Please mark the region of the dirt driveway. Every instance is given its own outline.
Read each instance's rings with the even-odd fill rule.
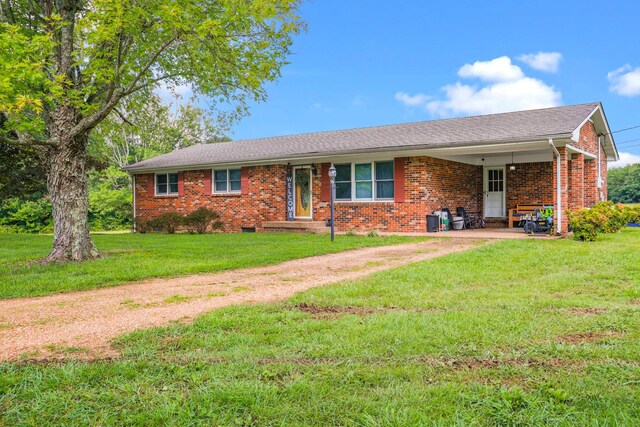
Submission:
[[[401,245],[358,249],[339,253],[294,260],[271,266],[167,279],[156,279],[109,288],[33,298],[25,298],[0,301],[0,361],[22,358],[30,360],[64,358],[89,359],[112,357],[117,355],[110,345],[111,339],[124,333],[147,327],[165,325],[172,321],[189,321],[199,314],[232,304],[268,302],[286,299],[296,293],[310,288],[364,276],[374,272],[470,249],[485,244],[484,240],[438,240]]]

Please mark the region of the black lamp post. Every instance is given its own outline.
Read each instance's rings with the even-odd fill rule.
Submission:
[[[335,192],[336,188],[335,183],[335,179],[337,174],[335,166],[332,163],[329,169],[328,173],[330,180],[330,188],[331,198],[330,203],[331,217],[330,221],[331,225],[331,240],[333,243],[335,236],[335,223],[334,225],[335,219]]]

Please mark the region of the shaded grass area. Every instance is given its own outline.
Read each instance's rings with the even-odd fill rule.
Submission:
[[[102,259],[79,263],[41,265],[30,261],[45,257],[51,249],[52,236],[0,233],[0,298],[34,296],[111,286],[152,277],[167,277],[273,264],[292,259],[337,252],[355,248],[403,243],[415,241],[419,238],[393,236],[373,238],[358,236],[338,236],[332,245],[328,235],[250,233],[246,234],[167,235],[163,234],[118,234],[94,235],[94,240],[99,249],[105,255]]]
[[[365,279],[307,291],[283,303],[225,308],[199,317],[193,324],[143,330],[119,338],[116,344],[123,356],[119,361],[52,365],[6,364],[0,367],[0,424],[15,425],[35,423],[45,424],[332,425],[376,426],[435,425],[636,425],[640,423],[640,314],[640,230],[627,229],[618,235],[604,235],[601,241],[587,244],[568,240],[507,240],[474,250],[371,275]]]

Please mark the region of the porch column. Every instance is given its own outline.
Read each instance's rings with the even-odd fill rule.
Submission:
[[[576,154],[573,154],[570,163],[570,174],[569,203],[568,207],[571,209],[581,208],[585,206],[584,193],[584,155],[580,153]]]
[[[584,207],[592,207],[596,203],[598,199],[597,178],[597,160],[593,159],[585,159],[584,162],[583,189],[584,187]]]
[[[555,154],[553,160],[553,193],[555,220],[557,221],[559,211],[560,212],[558,204],[558,187],[560,190],[560,208],[562,212],[561,217],[562,218],[561,225],[561,233],[565,233],[568,232],[568,224],[567,215],[565,215],[565,210],[569,207],[568,200],[568,159],[566,147],[557,148],[560,155],[560,183],[557,182],[557,160]],[[557,228],[557,223],[555,225]]]

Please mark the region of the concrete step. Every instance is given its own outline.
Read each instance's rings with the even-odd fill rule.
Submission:
[[[265,232],[271,232],[304,233],[313,233],[318,234],[328,232],[329,228],[324,221],[298,220],[293,221],[271,221],[263,222],[262,225]]]

